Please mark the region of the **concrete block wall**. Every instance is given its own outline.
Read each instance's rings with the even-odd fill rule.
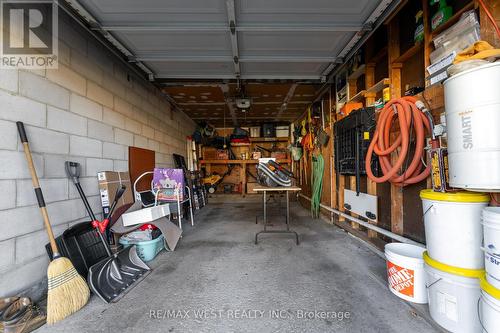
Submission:
[[[24,121],[52,223],[56,236],[74,223],[86,220],[86,213],[73,184],[67,180],[64,169],[64,160],[78,161],[83,167],[82,184],[95,211],[101,211],[98,193],[96,173],[103,170],[128,171],[128,146],[135,146],[156,151],[156,165],[162,167],[173,167],[172,153],[186,154],[186,138],[194,129],[195,123],[182,113],[174,111],[158,90],[142,78],[136,76],[117,58],[64,13],[60,13],[59,26],[59,70],[0,70],[0,297],[16,294],[35,285],[43,285],[48,261],[44,246],[48,241],[36,201],[21,144],[16,130],[15,121]]]

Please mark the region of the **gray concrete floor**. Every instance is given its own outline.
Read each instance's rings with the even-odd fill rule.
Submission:
[[[385,284],[385,262],[362,243],[336,227],[310,218],[308,211],[292,202],[292,226],[300,235],[301,243],[298,247],[291,236],[272,234],[262,236],[258,245],[253,245],[254,236],[263,226],[255,224],[255,215],[262,210],[258,202],[241,202],[221,203],[215,200],[196,215],[195,227],[186,226],[184,236],[174,253],[161,252],[150,264],[154,268],[151,274],[116,304],[105,304],[95,296],[80,312],[50,327],[44,326],[36,332],[278,332],[437,332],[435,326],[426,318],[425,307],[415,308],[391,294]],[[272,221],[278,228],[284,219],[277,214]],[[270,213],[280,214],[276,209]],[[318,317],[301,318],[306,315]]]

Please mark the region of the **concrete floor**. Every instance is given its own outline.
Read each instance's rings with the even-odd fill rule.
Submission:
[[[300,234],[301,244],[296,246],[292,236],[284,235],[263,235],[258,245],[253,245],[254,234],[263,227],[255,224],[255,214],[261,210],[260,204],[236,202],[221,204],[215,200],[196,215],[196,225],[192,228],[186,225],[184,236],[175,252],[169,253],[164,251],[150,264],[154,271],[116,304],[105,304],[94,296],[88,305],[76,314],[51,327],[44,326],[36,332],[273,332],[434,332],[438,331],[427,317],[425,307],[415,308],[391,294],[385,283],[385,262],[362,243],[338,228],[319,220],[311,220],[308,211],[292,202],[292,227]],[[274,219],[276,227],[281,219]],[[301,318],[318,314],[312,318]]]

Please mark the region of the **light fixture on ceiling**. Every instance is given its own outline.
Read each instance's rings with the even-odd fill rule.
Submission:
[[[235,101],[238,108],[242,109],[246,109],[250,107],[251,105],[251,100],[248,98],[236,98]]]

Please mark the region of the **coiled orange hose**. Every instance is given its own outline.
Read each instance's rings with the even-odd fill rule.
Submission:
[[[430,173],[430,164],[422,171],[423,164],[421,158],[424,153],[425,141],[425,129],[431,134],[430,123],[426,116],[415,104],[417,99],[409,96],[390,100],[385,106],[381,112],[378,119],[376,129],[366,155],[365,163],[367,175],[373,182],[380,183],[388,181],[397,186],[404,186],[417,183],[427,178]],[[415,150],[411,162],[403,173],[403,165],[407,159],[409,153],[410,141],[410,132],[412,126],[415,134]],[[372,173],[371,166],[372,154],[375,152],[378,156],[383,176],[377,177]],[[399,134],[395,141],[391,144],[390,137],[391,131],[395,121],[396,117],[399,125]],[[399,148],[398,157],[393,166],[391,163],[391,153],[396,152]]]

